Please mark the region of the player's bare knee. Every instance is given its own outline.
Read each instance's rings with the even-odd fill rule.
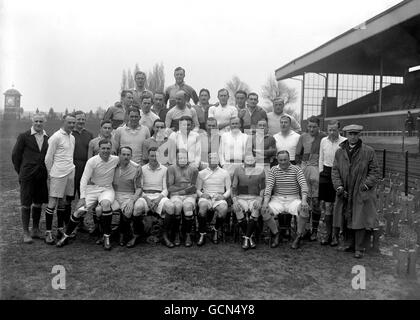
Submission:
[[[111,209],[111,202],[108,200],[102,200],[100,204],[100,207],[101,205],[103,211],[110,211]]]
[[[167,200],[163,208],[166,213],[170,215],[174,215],[175,211],[175,207],[172,202],[168,201]]]

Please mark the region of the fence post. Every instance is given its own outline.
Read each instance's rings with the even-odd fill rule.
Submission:
[[[383,149],[383,154],[382,169],[382,176],[383,180],[385,178],[386,168],[386,149]]]
[[[408,196],[408,151],[406,151],[405,154],[405,196]]]

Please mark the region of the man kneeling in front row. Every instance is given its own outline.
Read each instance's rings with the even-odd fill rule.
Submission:
[[[267,209],[276,216],[280,214],[289,214],[297,216],[297,235],[291,247],[296,250],[299,247],[300,241],[304,233],[306,223],[309,217],[308,205],[307,201],[308,187],[302,169],[298,166],[291,164],[288,151],[284,150],[280,150],[277,154],[278,165],[271,168],[268,175],[265,189],[263,209],[266,213]],[[301,193],[302,199],[300,199],[299,193]]]
[[[61,247],[67,244],[69,237],[79,223],[81,218],[87,211],[98,203],[100,208],[96,212],[101,212],[100,220],[104,234],[104,250],[111,250],[110,238],[111,232],[112,214],[111,205],[114,201],[115,194],[112,185],[115,169],[119,162],[119,157],[111,155],[112,143],[108,140],[104,139],[99,142],[100,149],[99,154],[89,159],[86,164],[80,183],[80,198],[75,211],[72,215],[62,238],[57,242],[56,246]]]

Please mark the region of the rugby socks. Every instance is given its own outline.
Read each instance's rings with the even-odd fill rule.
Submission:
[[[21,210],[21,216],[23,229],[25,233],[29,233],[30,214],[30,208],[24,207],[22,205]]]
[[[198,222],[199,228],[198,226],[199,230],[199,233],[206,233],[207,218],[204,215],[204,217],[200,215],[198,215]]]
[[[140,214],[139,216],[133,216],[133,227],[134,235],[138,236],[142,234],[144,229],[143,218]],[[126,219],[125,216],[124,218]]]
[[[32,206],[32,217],[33,229],[39,229],[39,225],[42,209],[42,207],[38,207]]]
[[[52,229],[53,216],[54,214],[55,208],[52,208],[46,207],[45,213],[46,225],[46,231],[51,231]]]
[[[65,207],[63,219],[64,219],[64,223],[67,225],[69,222],[71,214],[71,204],[66,204]]]
[[[57,228],[63,228],[64,224],[65,208],[64,206],[58,206],[57,211]]]
[[[185,233],[191,233],[193,220],[193,217],[185,217],[185,220],[184,218],[183,222]]]
[[[65,235],[65,236],[69,236],[74,231],[78,224],[80,220],[80,218],[78,218],[73,215],[71,215],[69,222],[66,228]]]
[[[270,230],[273,235],[278,233],[279,232],[278,229],[276,222],[274,219],[274,217],[270,216],[270,218],[266,220],[265,221],[266,225],[268,226]]]
[[[241,219],[238,223],[242,231],[242,232],[244,236],[247,232],[247,222],[245,218],[244,218],[242,219]]]
[[[179,230],[181,220],[181,216],[179,215],[175,215],[173,224],[173,228],[172,230],[174,234],[179,233],[180,229]]]
[[[120,234],[126,234],[128,229],[128,219],[120,212],[120,217],[119,226],[119,230]]]
[[[223,224],[224,220],[224,218],[218,217],[216,217],[216,219],[215,226],[214,226],[217,231],[219,231],[221,228]]]
[[[104,235],[111,235],[112,227],[111,228],[112,220],[112,212],[111,210],[105,211],[105,209],[102,213],[101,219]]]
[[[302,237],[305,233],[306,228],[306,224],[309,219],[303,217],[299,215],[298,214],[297,221],[297,235]]]
[[[247,228],[246,231],[246,237],[250,238],[251,237],[253,233],[256,228],[257,221],[251,218],[248,222]]]

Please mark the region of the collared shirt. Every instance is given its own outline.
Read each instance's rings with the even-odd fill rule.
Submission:
[[[195,185],[198,173],[198,169],[196,167],[188,165],[182,168],[176,164],[174,164],[168,167],[167,177],[168,181],[168,187],[170,188],[171,186],[182,187],[186,188]],[[179,193],[179,191],[171,192],[171,196]],[[187,194],[194,194],[197,192],[194,191]]]
[[[210,107],[208,113],[208,117],[212,117],[216,119],[219,127],[223,125],[227,125],[226,129],[222,129],[224,132],[230,130],[228,129],[231,119],[238,117],[238,111],[236,107],[231,105],[226,105],[224,106],[220,105],[218,106],[214,106]]]
[[[324,132],[319,132],[317,136],[312,136],[308,133],[304,132],[300,137],[296,150],[296,154],[301,156],[302,162],[308,166],[312,166],[319,167],[319,155],[320,145],[321,139],[326,136]]]
[[[281,169],[279,165],[275,166],[271,168],[268,174],[264,196],[270,198],[273,192],[273,196],[284,196],[299,195],[299,191],[303,195],[308,195],[308,188],[303,171],[299,166],[290,164],[290,166],[285,170]]]
[[[278,133],[273,136],[276,141],[276,144],[277,152],[283,150],[287,150],[289,153],[290,157],[290,161],[294,161],[295,159],[297,145],[299,141],[300,135],[291,129],[289,133],[287,136],[283,136],[281,132]]]
[[[159,192],[166,197],[168,196],[167,183],[167,168],[159,163],[158,167],[154,169],[151,168],[150,164],[145,164],[147,165],[142,166],[142,174],[141,183],[143,191],[150,191],[155,190]]]
[[[244,160],[246,154],[251,154],[252,142],[250,136],[239,131],[236,134],[231,132],[226,132],[222,134],[221,139],[220,145],[219,152],[220,163],[222,166],[231,161],[240,162]]]
[[[36,139],[36,141],[40,152],[42,149],[43,142],[44,140],[44,136],[48,136],[44,129],[43,131],[38,133],[39,132],[35,131],[34,127],[31,127],[31,135],[34,135]]]
[[[151,134],[151,130],[152,131],[154,123],[155,120],[160,119],[158,115],[151,111],[148,113],[147,114],[140,110],[140,115],[141,117],[139,122],[141,126],[142,125],[146,126]]]
[[[226,189],[226,191],[231,189],[231,179],[229,173],[224,169],[217,166],[215,170],[208,168],[203,169],[199,172],[197,180],[197,190],[203,190],[203,192],[210,195],[219,194],[224,194]]]
[[[154,135],[150,138],[145,140],[143,144],[142,159],[142,161],[143,165],[148,163],[148,150],[153,147],[154,147],[158,148],[157,153],[157,159],[159,163],[165,166],[169,166],[169,147],[168,138],[165,136],[163,140],[158,141]]]
[[[178,131],[171,133],[168,139],[169,145],[169,163],[174,164],[176,163],[176,150],[183,149],[187,150],[188,154],[188,163],[195,165],[198,169],[201,159],[201,146],[200,135],[196,132],[190,131],[187,137],[185,132]]]
[[[123,103],[117,103],[116,105],[109,107],[103,117],[103,120],[111,120],[112,125],[113,129],[117,128],[121,125],[128,120],[127,109],[121,104]]]
[[[167,106],[163,106],[159,111],[155,108],[155,105],[154,105],[151,107],[151,111],[155,113],[161,120],[165,122],[166,118],[166,114],[170,110],[165,107]]]
[[[100,149],[99,146],[99,142],[104,139],[106,139],[106,138],[100,135],[99,136],[91,140],[90,139],[88,150],[88,158],[90,158],[98,154]],[[115,143],[113,138],[111,135],[111,137],[107,139],[110,140],[112,145],[111,152],[113,154],[117,154],[117,150],[115,150]]]
[[[73,156],[75,145],[75,139],[73,135],[66,132],[61,128],[53,134],[48,141],[48,148],[47,153],[45,159],[45,164],[48,171],[51,177],[59,178],[70,174],[75,167],[73,163]]]
[[[87,130],[83,128],[80,132],[76,130],[73,130],[72,133],[75,139],[75,146],[74,153],[73,157],[74,161],[78,161],[85,162],[88,160],[88,153],[89,143],[93,138],[93,134]]]
[[[242,118],[242,129],[246,130],[247,129],[256,129],[257,127],[258,121],[263,120],[264,120],[268,121],[266,111],[257,105],[253,112],[250,108],[246,107],[244,116]]]
[[[119,162],[119,157],[111,155],[108,160],[109,161],[104,161],[98,154],[88,160],[85,167],[80,183],[80,198],[82,199],[86,197],[86,191],[88,183],[93,184],[97,186],[108,188],[112,188],[112,183],[114,176],[115,169]]]
[[[115,145],[115,150],[117,150],[122,146],[130,146],[133,152],[132,156],[132,160],[140,165],[142,162],[142,148],[143,144],[146,139],[150,138],[150,133],[149,129],[145,126],[139,125],[137,128],[133,129],[127,125],[123,125],[123,126],[116,129],[114,137]]]
[[[319,164],[319,172],[322,172],[323,168],[324,165],[329,167],[333,167],[333,164],[335,156],[336,151],[339,149],[339,145],[344,141],[348,139],[344,137],[340,135],[339,135],[338,139],[334,141],[333,141],[328,137],[324,137],[321,141],[320,145]]]
[[[198,103],[199,99],[195,90],[190,86],[184,83],[180,85],[179,85],[175,83],[175,84],[168,87],[165,91],[165,103],[166,105],[169,100],[175,101],[175,97],[177,92],[181,90],[185,91],[187,96],[187,100],[185,101],[189,102],[191,98],[196,105]],[[177,102],[172,102],[173,104]]]
[[[141,188],[141,175],[142,173],[141,166],[132,161],[131,160],[125,168],[120,165],[116,167],[113,180],[113,187],[115,192],[119,192],[133,194],[135,193],[136,189]]]
[[[199,127],[199,123],[198,121],[197,114],[194,108],[190,108],[186,107],[183,109],[181,109],[176,106],[175,106],[168,111],[166,115],[165,124],[167,128],[171,128],[174,127],[175,131],[179,130],[179,119],[184,116],[188,116],[192,118],[193,119],[194,131],[198,131]]]
[[[233,177],[232,188],[232,196],[241,195],[251,195],[260,196],[261,191],[265,189],[265,174],[264,170],[258,170],[258,168],[245,168],[244,166],[240,166],[235,169]]]
[[[295,132],[301,131],[301,128],[299,123],[294,117],[287,114],[283,112],[282,114],[278,115],[274,112],[270,112],[267,114],[269,134],[273,136],[281,131],[280,122],[280,118],[285,115],[289,116],[291,119],[291,127]]]

